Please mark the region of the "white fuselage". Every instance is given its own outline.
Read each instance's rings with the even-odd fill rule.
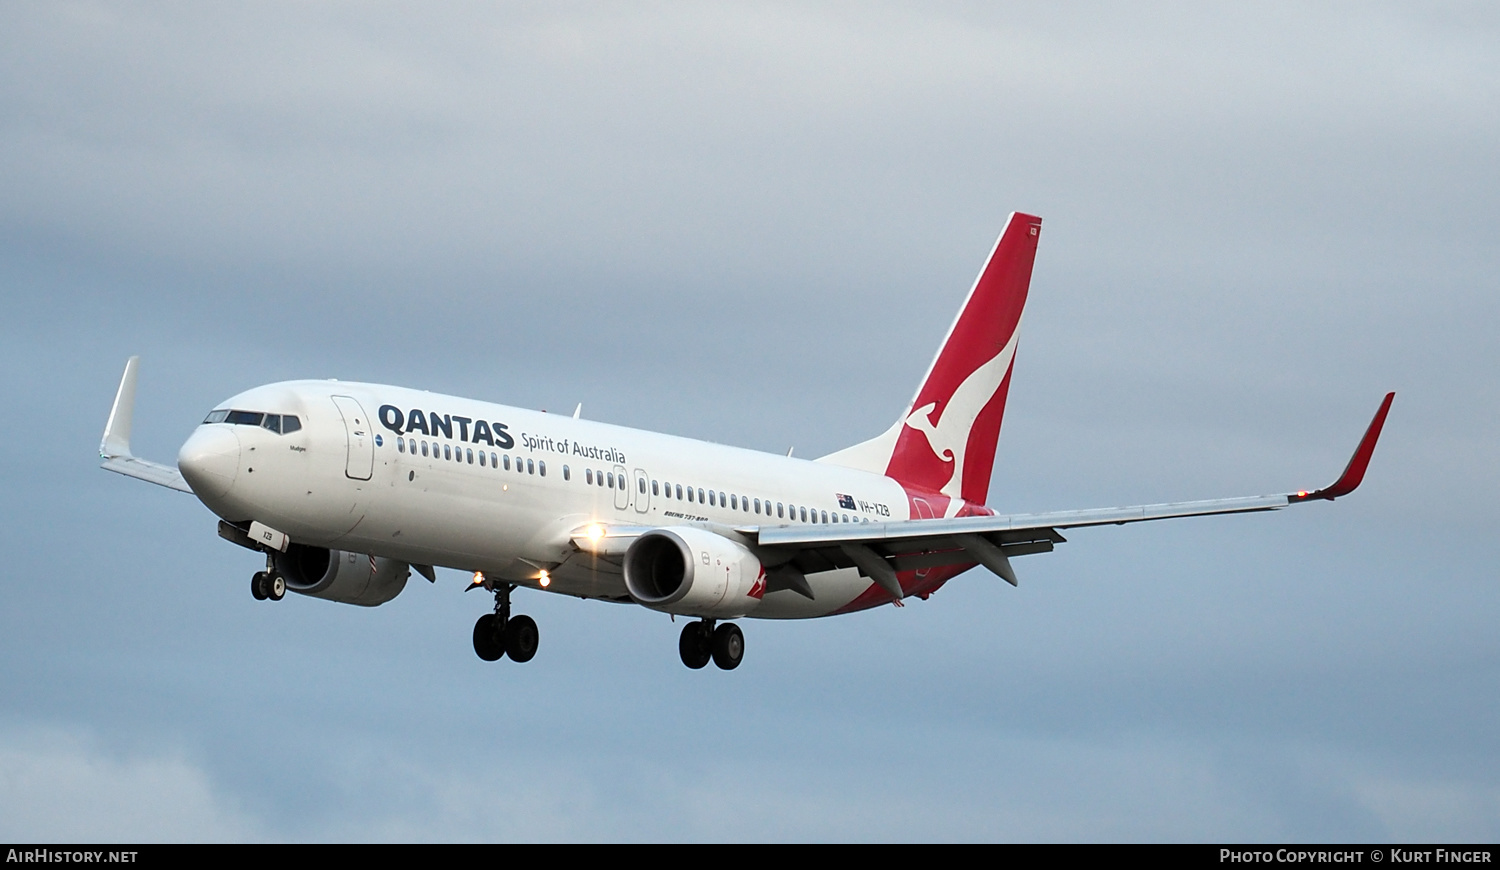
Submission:
[[[257,426],[205,422],[183,447],[179,463],[204,465],[203,454],[213,454],[216,486],[194,486],[207,507],[230,522],[258,521],[299,543],[471,571],[516,584],[581,597],[629,601],[619,564],[578,550],[571,539],[587,526],[697,526],[732,536],[736,527],[832,522],[879,522],[912,519],[907,494],[895,480],[869,472],[422,391],[339,381],[297,381],[257,387],[223,403],[220,408],[297,416],[301,429],[285,435]],[[767,593],[752,615],[764,618],[806,618],[837,612],[872,586],[855,568],[810,575],[814,600],[787,589]]]

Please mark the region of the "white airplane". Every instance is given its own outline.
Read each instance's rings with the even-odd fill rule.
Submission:
[[[511,612],[511,592],[520,587],[641,606],[691,618],[680,634],[679,653],[689,668],[739,666],[745,645],[736,617],[791,619],[839,615],[929,594],[977,564],[1016,586],[1012,557],[1051,551],[1064,529],[1213,514],[1265,511],[1349,494],[1362,480],[1394,395],[1387,394],[1343,474],[1327,488],[1291,494],[1021,515],[996,515],[985,503],[1041,222],[1036,216],[1012,214],[913,399],[887,432],[811,462],[594,422],[393,386],[318,380],[277,383],[242,392],[214,408],[181,448],[176,468],[136,458],[129,446],[139,358],[129,359],[100,445],[104,468],[195,495],[217,515],[222,538],[266,555],[266,568],[252,577],[254,597],[280,601],[286,591],[354,605],[378,606],[401,593],[412,569],[433,582],[435,565],[473,572],[473,584],[494,594],[494,607],[473,628],[474,649],[484,660],[531,660],[540,638],[534,620]]]

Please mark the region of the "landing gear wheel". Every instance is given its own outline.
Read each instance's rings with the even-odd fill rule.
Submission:
[[[273,601],[279,601],[283,599],[286,593],[286,582],[284,577],[279,573],[272,573],[268,576],[265,586],[266,593],[268,598]]]
[[[732,670],[742,662],[744,651],[744,641],[742,631],[732,623],[725,623],[716,629],[712,638],[712,656],[715,663],[721,670]]]
[[[479,658],[485,661],[491,662],[499,660],[505,653],[505,647],[500,636],[500,632],[496,631],[496,616],[492,614],[485,614],[478,619],[474,627],[473,636],[473,643],[475,651]]]
[[[514,662],[522,663],[531,660],[537,651],[539,640],[539,633],[536,623],[529,616],[521,615],[510,618],[504,629],[505,651]]]
[[[268,575],[264,572],[257,572],[252,576],[251,587],[252,596],[257,600],[262,601],[268,598],[267,584]]]
[[[711,645],[711,636],[707,625],[701,621],[694,621],[685,625],[680,635],[679,650],[682,661],[689,669],[700,669],[706,666],[712,656]]]

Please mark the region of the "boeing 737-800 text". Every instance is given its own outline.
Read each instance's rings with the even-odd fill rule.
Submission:
[[[435,565],[463,570],[494,595],[494,608],[473,627],[474,650],[484,659],[530,660],[540,638],[534,620],[511,612],[511,592],[520,587],[625,603],[691,618],[678,639],[681,658],[691,668],[738,666],[745,646],[736,618],[811,618],[857,611],[930,593],[977,564],[1015,585],[1012,557],[1051,551],[1067,528],[1268,509],[1347,495],[1360,484],[1394,395],[1387,394],[1344,473],[1328,488],[1291,494],[1025,515],[997,515],[985,504],[1041,223],[1039,217],[1012,214],[910,404],[885,433],[855,446],[809,461],[392,386],[322,380],[277,383],[242,392],[213,409],[181,448],[176,467],[138,459],[129,448],[138,359],[128,361],[100,448],[104,468],[196,495],[218,517],[221,537],[267,556],[251,583],[255,598],[279,600],[288,592],[372,607],[400,594],[412,570],[433,581]]]

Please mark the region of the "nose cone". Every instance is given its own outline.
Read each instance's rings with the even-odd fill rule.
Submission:
[[[192,434],[179,451],[178,466],[184,478],[200,498],[217,499],[227,494],[235,480],[240,462],[241,447],[237,436],[230,426],[216,424],[202,426]]]

